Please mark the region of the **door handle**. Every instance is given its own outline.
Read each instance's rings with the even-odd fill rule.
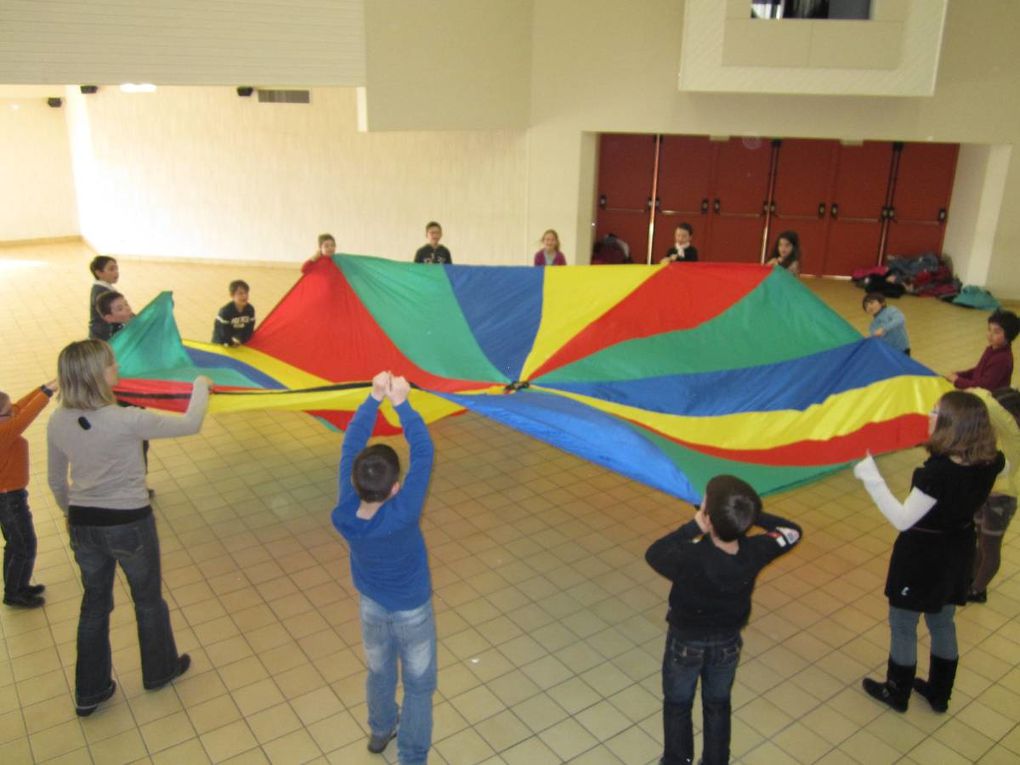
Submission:
[[[721,209],[721,202],[719,198],[715,198],[713,201],[713,210],[716,214],[720,213]]]
[[[701,214],[707,214],[709,209],[709,201],[706,197],[701,201],[700,210]]]
[[[823,201],[818,204],[818,218],[821,219],[825,217],[826,209],[826,205]]]
[[[598,201],[598,205],[600,209],[606,209],[608,202],[606,194],[600,194]]]
[[[832,203],[830,210],[830,214],[833,219],[838,218],[839,212],[839,207],[838,203]]]

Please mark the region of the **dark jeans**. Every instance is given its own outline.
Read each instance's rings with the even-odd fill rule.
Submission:
[[[178,655],[171,627],[168,608],[162,597],[159,543],[154,518],[151,514],[139,520],[115,526],[70,526],[72,548],[81,571],[83,592],[77,638],[76,701],[82,706],[97,702],[112,683],[111,649],[109,639],[110,614],[114,607],[113,588],[116,567],[119,562],[127,578],[135,608],[144,687],[156,688],[174,678],[178,667]]]
[[[675,765],[693,762],[694,754],[693,730],[691,712],[699,677],[702,683],[703,729],[704,744],[702,762],[706,765],[720,765],[728,762],[731,725],[731,709],[730,696],[739,660],[742,643],[739,633],[724,634],[701,640],[684,640],[671,628],[668,632],[663,662],[664,724],[664,754],[660,761],[661,765]]]
[[[16,596],[29,584],[35,563],[37,547],[37,540],[27,500],[27,491],[23,489],[0,493],[0,527],[5,543],[3,558],[4,597]]]

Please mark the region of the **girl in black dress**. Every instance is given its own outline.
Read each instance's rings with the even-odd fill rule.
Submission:
[[[900,712],[906,711],[912,687],[925,697],[936,712],[946,712],[959,659],[954,618],[955,606],[965,604],[970,582],[975,545],[974,513],[982,506],[1006,460],[998,450],[986,405],[975,395],[956,390],[942,396],[931,415],[927,448],[931,456],[913,473],[911,493],[903,503],[894,498],[870,455],[853,470],[881,511],[899,531],[890,560],[885,592],[890,604],[891,645],[885,682],[867,678],[862,682],[866,693]],[[928,680],[916,679],[917,625],[922,612],[932,638]]]

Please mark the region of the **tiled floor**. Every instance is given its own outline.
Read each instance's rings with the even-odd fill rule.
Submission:
[[[0,607],[0,763],[344,763],[395,762],[395,746],[382,759],[365,752],[364,673],[356,608],[344,547],[330,526],[339,438],[304,415],[255,413],[210,417],[197,437],[154,443],[149,459],[163,550],[165,584],[179,646],[195,659],[189,673],[172,687],[151,694],[141,689],[133,614],[123,581],[118,579],[112,634],[118,694],[98,714],[80,721],[72,711],[74,640],[80,588],[61,517],[45,486],[44,413],[28,433],[33,448],[30,498],[41,543],[36,580],[47,584],[46,608],[27,612]],[[424,524],[434,573],[440,640],[440,676],[432,763],[480,763],[652,763],[661,749],[659,671],[667,587],[642,561],[646,545],[690,516],[690,507],[470,414],[435,424],[438,459]],[[864,696],[859,679],[884,667],[888,642],[882,585],[893,532],[847,472],[767,501],[767,506],[804,524],[806,540],[765,572],[759,584],[734,695],[733,757],[743,763],[1014,763],[1020,761],[1020,534],[1007,536],[1003,568],[986,605],[966,607],[957,619],[963,656],[949,715],[937,716],[916,700],[903,717]],[[67,244],[0,250],[3,351],[0,386],[17,395],[53,376],[57,351],[85,330],[88,250]],[[139,309],[161,289],[174,289],[182,335],[204,340],[231,278],[247,277],[262,317],[299,275],[292,269],[154,263],[121,259],[122,289]],[[903,300],[917,358],[943,372],[974,361],[984,346],[984,315],[909,297]],[[866,326],[859,291],[844,282],[805,282],[860,329]],[[920,451],[881,459],[892,486],[902,493]]]

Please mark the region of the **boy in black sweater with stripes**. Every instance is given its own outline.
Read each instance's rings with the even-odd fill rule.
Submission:
[[[669,626],[663,664],[664,721],[664,751],[660,765],[675,765],[695,761],[691,711],[699,677],[702,683],[704,749],[702,761],[705,765],[725,764],[729,761],[731,693],[742,646],[741,632],[751,613],[751,600],[757,574],[775,558],[789,551],[802,538],[799,525],[763,512],[761,499],[751,486],[735,476],[721,475],[709,480],[702,505],[694,519],[652,544],[646,553],[646,560],[657,572],[672,582],[667,619]],[[765,533],[747,537],[745,533],[753,524],[765,528]]]

